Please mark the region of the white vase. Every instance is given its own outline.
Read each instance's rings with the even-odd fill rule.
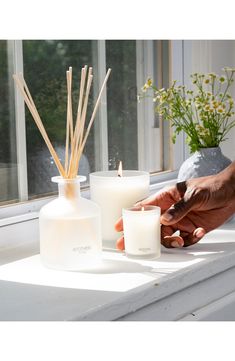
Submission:
[[[64,270],[78,270],[96,267],[101,260],[102,243],[101,234],[101,218],[99,206],[87,199],[81,197],[80,192],[80,182],[84,181],[87,179],[81,176],[74,179],[65,179],[61,177],[53,177],[52,181],[58,183],[59,193],[58,198],[48,203],[41,209],[39,217],[40,235],[40,250],[41,260],[44,265],[50,268]]]
[[[197,151],[190,157],[184,161],[180,168],[178,175],[178,182],[188,180],[186,179],[201,177],[216,174],[224,169],[231,164],[231,160],[222,154],[220,147],[214,147],[210,148],[202,148],[198,151]]]

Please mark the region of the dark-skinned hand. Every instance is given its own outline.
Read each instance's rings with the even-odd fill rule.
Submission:
[[[154,205],[161,207],[161,241],[164,246],[168,248],[175,247],[184,247],[192,245],[196,243],[208,232],[220,226],[234,214],[235,210],[235,184],[234,180],[235,174],[235,163],[232,163],[226,170],[216,175],[192,179],[187,181],[178,183],[175,185],[164,189],[136,204],[137,206]],[[118,232],[123,231],[123,226],[122,217],[116,223],[115,227]],[[125,248],[123,235],[117,242],[117,248],[121,250]],[[175,231],[180,231],[180,235],[174,235]]]

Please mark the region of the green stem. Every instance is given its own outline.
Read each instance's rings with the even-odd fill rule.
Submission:
[[[228,74],[226,70],[227,81],[227,85],[222,98],[221,101],[222,102],[224,100],[225,96],[226,95],[229,88],[232,82],[231,79],[232,81],[233,76],[233,72],[231,72],[230,78],[228,78]]]

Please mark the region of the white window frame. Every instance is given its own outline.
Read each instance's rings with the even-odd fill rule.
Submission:
[[[95,168],[98,169],[108,170],[108,131],[107,108],[107,92],[105,88],[102,95],[97,117],[98,119],[94,122],[95,132]],[[95,54],[97,54],[97,62],[95,65],[94,73],[96,73],[98,77],[98,81],[94,83],[94,98],[96,99],[98,95],[99,90],[101,87],[106,74],[106,47],[105,40],[101,40],[97,41],[93,41],[93,46]],[[94,59],[96,58],[94,55]]]
[[[185,85],[185,61],[184,44],[184,40],[176,40],[171,42],[171,69],[172,73],[170,75],[170,81],[177,80],[181,84]],[[187,148],[185,140],[186,140],[185,134],[182,132],[176,137],[176,143],[172,145],[172,160],[174,169],[177,170],[179,169],[181,165],[187,157],[186,152]]]
[[[156,164],[157,160],[157,153],[152,152],[155,146],[154,141],[152,134],[155,130],[153,127],[154,115],[154,105],[151,99],[146,98],[145,100],[140,102],[137,106],[138,139],[138,168],[145,171],[148,170],[151,172],[153,164]],[[137,78],[137,89],[140,90],[143,85],[146,81],[149,76],[153,77],[154,71],[154,58],[153,54],[154,50],[154,41],[152,40],[144,41],[139,39],[136,43],[136,54],[137,64],[136,68]],[[158,134],[153,134],[157,137]]]
[[[16,136],[17,164],[17,175],[18,189],[19,201],[23,202],[28,200],[28,195],[27,172],[27,162],[26,139],[26,133],[25,112],[24,101],[22,97],[14,87],[15,103],[15,114]],[[22,40],[8,40],[7,43],[8,51],[13,62],[9,62],[9,66],[13,73],[23,73],[23,57]]]
[[[54,197],[41,198],[34,200],[28,200],[27,177],[27,159],[26,144],[25,113],[24,102],[15,89],[15,106],[17,149],[19,197],[21,202],[0,207],[0,229],[6,226],[10,230],[10,225],[31,220],[33,220],[38,217],[38,213],[41,207]],[[174,169],[173,171],[162,172],[151,177],[151,189],[158,189],[167,184],[174,183],[178,172],[177,170],[185,158],[185,146],[184,135],[177,136],[177,141],[172,150]],[[102,162],[103,167],[108,164],[107,119],[107,110],[106,105],[107,103],[106,92],[104,92],[99,112],[99,119],[96,126],[96,131],[99,135],[95,147],[99,148],[99,154],[97,159]],[[146,74],[150,75],[153,68],[153,53],[153,41],[149,40],[144,42],[137,40],[137,56],[142,55],[137,60],[137,71],[139,74],[137,80],[137,86],[142,86],[146,79]],[[183,58],[183,40],[171,41],[172,47],[171,57],[172,69],[171,79],[177,79],[181,82],[184,81],[183,73],[184,69]],[[139,162],[140,168],[144,168],[149,162],[150,152],[150,148],[144,146],[144,139],[147,144],[152,142],[154,139],[149,137],[149,130],[143,131],[143,122],[140,126],[140,115],[143,109],[138,112],[138,120]],[[9,48],[13,55],[13,68],[15,72],[23,72],[23,60],[22,41],[18,40],[14,41],[12,39],[9,43]],[[97,68],[99,76],[98,87],[104,76],[106,68],[105,57],[105,41],[101,40],[97,42],[98,46],[97,52],[98,56]],[[149,115],[153,116],[153,105],[143,111]],[[89,190],[83,191],[83,196],[89,197]],[[145,63],[141,72],[141,62]]]

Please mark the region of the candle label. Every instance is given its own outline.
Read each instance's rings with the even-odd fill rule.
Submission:
[[[144,247],[146,248],[139,248],[137,249],[141,252],[147,253],[146,252],[152,251],[152,249],[148,247]]]
[[[71,250],[74,252],[77,252],[81,254],[83,254],[89,252],[91,250],[91,246],[78,246],[80,247],[75,247]]]

